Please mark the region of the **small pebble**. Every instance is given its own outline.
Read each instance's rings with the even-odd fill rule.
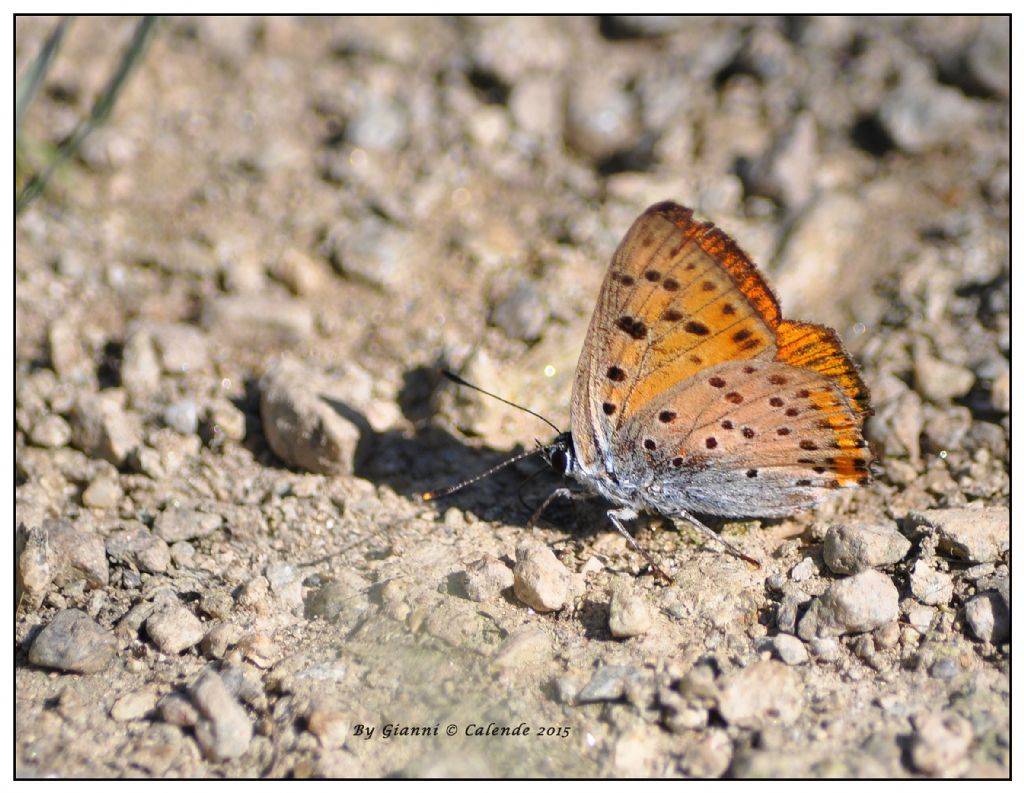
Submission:
[[[271,345],[300,343],[314,335],[315,322],[312,310],[306,302],[289,297],[262,292],[253,294],[222,295],[210,298],[204,302],[201,314],[201,325],[215,338],[250,344],[257,343]]]
[[[103,541],[99,536],[75,529],[68,521],[61,519],[47,519],[41,528],[30,528],[25,531],[24,546],[19,554],[17,571],[19,584],[31,603],[39,604],[49,594],[56,594],[52,587],[63,588],[83,579],[89,588],[96,589],[106,587],[109,582],[109,565]]]
[[[299,469],[315,473],[351,475],[368,451],[366,444],[360,442],[367,427],[354,418],[349,411],[338,410],[325,395],[330,393],[332,388],[325,374],[289,356],[278,359],[266,372],[259,382],[262,427],[271,449],[284,462]]]
[[[637,778],[650,776],[658,751],[658,744],[646,729],[635,729],[618,738],[612,751],[612,772],[615,776]]]
[[[993,574],[996,568],[993,562],[973,565],[962,573],[964,579],[971,581],[977,581]]]
[[[173,692],[166,695],[159,701],[158,710],[161,719],[165,722],[179,727],[186,728],[194,727],[198,720],[199,715],[189,698],[179,692]]]
[[[464,574],[465,578],[465,591],[470,600],[477,602],[486,602],[498,596],[503,591],[514,584],[514,574],[505,563],[490,555],[485,556],[469,564]]]
[[[790,571],[790,578],[795,582],[802,582],[807,580],[816,574],[817,570],[814,560],[810,557],[807,557],[793,567]]]
[[[805,640],[868,632],[896,618],[898,614],[898,591],[889,577],[873,569],[867,569],[849,578],[833,582],[823,595],[814,599],[799,623],[798,635]]]
[[[33,444],[46,448],[59,448],[68,444],[71,439],[72,433],[70,425],[60,415],[48,414],[34,423],[30,436],[30,440]]]
[[[680,684],[680,692],[685,696],[692,698],[698,698],[706,700],[713,700],[718,695],[718,688],[717,677],[718,673],[717,664],[712,658],[705,662],[699,662],[692,667],[683,678]]]
[[[280,656],[280,651],[277,645],[267,636],[261,633],[255,633],[242,637],[237,643],[237,647],[244,658],[260,668],[266,669],[272,666]]]
[[[162,539],[169,544],[208,536],[221,528],[224,519],[219,515],[202,512],[186,507],[172,506],[166,508],[156,519],[154,526],[155,533]]]
[[[833,638],[812,638],[809,642],[809,647],[810,651],[816,658],[827,662],[834,661],[839,657],[840,645],[837,639]]]
[[[986,591],[975,596],[966,603],[964,611],[966,620],[973,633],[980,641],[1001,644],[1009,639],[1011,630],[1010,623],[1010,611],[1003,597],[997,591]]]
[[[681,767],[689,777],[703,779],[716,779],[721,777],[728,771],[734,757],[734,747],[727,731],[721,728],[711,728],[699,740],[684,747],[680,763]]]
[[[255,609],[258,613],[266,608],[270,589],[270,585],[265,576],[259,575],[248,580],[242,587],[236,599],[236,604],[241,607]]]
[[[114,509],[124,494],[116,478],[112,476],[101,475],[92,481],[82,494],[82,504],[93,509]]]
[[[273,276],[287,287],[296,296],[311,296],[317,294],[322,289],[329,279],[330,273],[324,262],[294,248],[289,248],[283,252],[280,259],[271,267]]]
[[[127,462],[131,470],[141,473],[154,480],[161,479],[166,476],[160,453],[154,449],[144,446],[139,446],[134,449],[129,456]]]
[[[343,746],[349,733],[350,721],[346,714],[332,707],[321,704],[314,704],[307,713],[306,723],[308,731],[316,736],[321,746],[327,749],[336,749]]]
[[[641,635],[649,631],[652,625],[652,619],[650,610],[644,598],[629,585],[620,584],[614,587],[609,612],[609,627],[612,635],[618,638],[626,638]]]
[[[929,355],[919,353],[915,358],[915,382],[918,391],[929,401],[940,404],[966,395],[974,384],[975,376],[971,370],[933,357]]]
[[[732,726],[758,728],[770,722],[792,723],[800,714],[802,702],[800,680],[796,673],[781,663],[770,660],[756,662],[725,677],[721,683],[718,698],[718,710],[723,719]]]
[[[267,566],[264,573],[272,590],[278,591],[287,588],[291,583],[295,581],[298,575],[298,571],[294,565],[282,562],[273,564]]]
[[[123,348],[120,373],[122,385],[136,404],[158,392],[160,387],[161,369],[153,339],[149,331],[143,328],[130,333]]]
[[[145,717],[155,710],[157,703],[157,693],[152,690],[145,689],[128,693],[117,700],[112,707],[110,713],[114,721],[129,721],[141,719]]]
[[[200,649],[204,656],[213,659],[220,659],[224,657],[229,647],[235,644],[239,637],[239,630],[234,624],[218,622],[207,631],[200,644]]]
[[[853,641],[852,650],[857,657],[866,662],[874,658],[876,650],[874,640],[868,635],[862,634]]]
[[[912,594],[922,603],[931,606],[939,606],[947,604],[951,600],[953,593],[953,582],[951,577],[947,574],[932,568],[925,560],[921,559],[916,562],[910,574],[910,582]]]
[[[514,571],[514,590],[517,597],[524,603],[538,612],[548,612],[560,610],[567,602],[570,591],[570,574],[568,570],[546,546],[525,542],[517,546],[516,553],[517,560]]]
[[[327,254],[335,268],[345,276],[366,283],[383,291],[401,290],[415,274],[412,268],[415,260],[414,244],[408,233],[378,218],[370,216],[353,227],[347,224],[328,233]]]
[[[198,429],[198,411],[195,401],[191,399],[183,399],[169,405],[163,412],[163,420],[166,425],[177,432],[186,435],[194,434]]]
[[[34,640],[29,651],[29,662],[35,665],[52,668],[62,671],[90,674],[102,671],[116,651],[117,645],[112,633],[96,624],[87,614],[77,609],[66,609],[56,614],[49,624],[43,628]]]
[[[182,323],[151,323],[146,326],[158,352],[163,371],[174,376],[207,369],[210,364],[207,335],[193,325]]]
[[[882,626],[874,631],[874,641],[877,648],[882,649],[890,649],[896,646],[899,642],[901,635],[901,629],[898,621],[893,621]]]
[[[47,336],[50,364],[61,380],[83,385],[89,385],[95,381],[95,367],[84,345],[83,335],[72,319],[63,314],[50,325]]]
[[[933,678],[942,680],[954,678],[960,670],[959,664],[951,658],[944,657],[935,661],[929,668],[929,673]]]
[[[962,91],[951,86],[940,85],[925,75],[907,73],[896,88],[887,95],[879,110],[879,120],[891,139],[903,150],[913,153],[921,152],[930,147],[961,140],[977,124],[980,111],[975,102],[966,97]]]
[[[964,770],[966,757],[974,737],[974,732],[970,722],[954,712],[947,711],[942,713],[931,713],[914,719],[915,729],[911,744],[911,758],[915,767],[924,773],[939,777],[958,777]]]
[[[401,148],[408,140],[409,131],[408,110],[406,104],[393,97],[377,92],[372,92],[351,119],[346,129],[346,137],[354,146],[373,151],[383,151]]]
[[[780,573],[774,573],[767,578],[765,583],[768,590],[774,592],[779,593],[783,592],[786,584],[786,577]]]
[[[580,688],[580,682],[574,675],[562,675],[555,680],[555,691],[557,701],[562,704],[575,704]]]
[[[565,123],[565,134],[570,145],[583,154],[596,160],[604,159],[634,144],[641,135],[639,112],[636,96],[625,90],[604,72],[587,71],[585,79],[576,82],[568,95]]]
[[[510,339],[518,339],[531,343],[538,340],[548,325],[549,312],[543,296],[545,293],[529,282],[523,281],[516,286],[495,307],[492,317],[493,324],[502,330]]]
[[[673,733],[680,733],[686,730],[702,730],[707,727],[710,715],[707,709],[693,703],[685,702],[666,719],[666,725]]]
[[[799,665],[808,662],[808,652],[806,647],[802,641],[796,637],[788,634],[780,634],[772,638],[772,646],[779,659],[789,666]]]
[[[801,606],[812,600],[810,596],[798,589],[784,589],[783,597],[777,608],[776,615],[776,626],[779,631],[784,633],[795,634],[797,629],[797,619]]]
[[[588,683],[576,696],[576,703],[581,704],[604,701],[618,701],[625,696],[627,684],[631,681],[636,681],[641,674],[635,667],[619,665],[605,665],[596,670]]]
[[[816,122],[812,113],[804,112],[792,119],[767,152],[759,159],[753,162],[744,178],[749,194],[763,195],[773,199],[790,209],[798,208],[804,205],[813,193],[818,139]]]
[[[165,573],[169,567],[171,555],[166,542],[153,534],[141,523],[128,528],[113,532],[107,538],[105,544],[106,553],[111,559],[134,564],[140,571],[152,573]]]
[[[341,620],[345,615],[360,611],[365,608],[366,599],[361,586],[354,580],[325,580],[319,586],[307,595],[305,603],[305,618],[310,619],[321,617],[328,621]]]
[[[156,610],[146,620],[145,627],[148,635],[162,652],[174,655],[194,646],[202,640],[205,632],[202,623],[187,607],[172,602]]]
[[[138,417],[128,413],[112,398],[84,393],[77,398],[71,413],[72,436],[75,446],[91,457],[107,460],[116,466],[121,466],[131,451],[141,443]]]
[[[907,614],[907,621],[909,625],[922,634],[926,633],[932,625],[936,611],[934,608],[925,605],[915,604],[908,609]]]
[[[515,122],[522,130],[531,135],[548,139],[560,129],[561,99],[559,87],[540,74],[515,82],[509,100],[509,109]]]
[[[196,552],[194,546],[190,543],[186,541],[179,541],[174,543],[170,547],[170,557],[176,567],[180,569],[186,569],[192,566]]]
[[[195,731],[196,740],[209,759],[218,762],[239,757],[248,749],[253,733],[253,726],[244,709],[226,687],[220,675],[211,668],[206,668],[189,687],[190,700],[198,715]]]
[[[528,626],[507,637],[497,649],[492,660],[492,666],[501,669],[519,669],[528,665],[541,662],[550,658],[552,653],[551,642],[544,630],[535,626]]]
[[[224,438],[235,441],[242,441],[246,435],[246,414],[225,398],[218,398],[207,404],[205,412],[205,424],[207,432],[211,439]]]
[[[991,399],[993,407],[997,410],[1003,413],[1009,413],[1010,407],[1010,376],[1009,369],[1005,369],[992,381]]]

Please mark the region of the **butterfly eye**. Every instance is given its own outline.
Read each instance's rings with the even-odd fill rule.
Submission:
[[[550,459],[550,463],[553,469],[560,474],[564,474],[567,472],[569,462],[567,452],[560,450],[553,452]]]

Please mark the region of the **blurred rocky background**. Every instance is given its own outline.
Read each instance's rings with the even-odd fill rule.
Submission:
[[[1009,772],[1009,18],[232,18],[161,18],[110,112],[16,218],[16,773],[20,776],[1007,776]],[[439,379],[439,365],[566,425],[573,370],[603,271],[622,233],[649,203],[667,198],[687,205],[731,234],[766,271],[787,316],[832,324],[860,363],[876,409],[867,431],[880,460],[875,484],[814,512],[779,521],[715,525],[766,564],[761,571],[698,543],[685,526],[639,528],[639,541],[676,574],[675,586],[662,587],[595,509],[531,529],[517,493],[529,464],[492,478],[435,509],[417,494],[465,478],[551,434],[536,419]],[[138,18],[82,18],[68,24],[18,132],[16,192],[47,167],[102,94],[139,25]],[[23,84],[58,19],[17,17],[14,74]],[[470,737],[465,727],[490,723],[569,728],[565,737]],[[354,725],[442,725],[439,737],[365,740]],[[525,489],[531,506],[556,484],[550,476]]]

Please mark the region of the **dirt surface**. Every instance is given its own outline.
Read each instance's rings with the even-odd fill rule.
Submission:
[[[16,428],[19,606],[15,628],[17,776],[1007,776],[1009,772],[1009,359],[1009,27],[1006,19],[231,19],[164,19],[110,119],[16,223]],[[667,587],[606,523],[600,503],[552,508],[541,527],[527,528],[530,511],[559,481],[528,460],[434,506],[417,494],[465,478],[553,436],[541,421],[439,379],[440,364],[566,427],[572,374],[607,261],[628,224],[653,201],[683,202],[730,233],[766,271],[787,316],[834,325],[861,366],[876,408],[866,432],[880,459],[872,485],[785,520],[711,523],[764,566],[756,570],[681,526],[653,520],[634,527],[640,543],[676,577]],[[88,111],[134,29],[135,19],[77,19],[23,125],[23,164],[31,171]],[[16,20],[16,73],[23,74],[55,20]],[[559,606],[545,613],[524,604],[531,577]]]

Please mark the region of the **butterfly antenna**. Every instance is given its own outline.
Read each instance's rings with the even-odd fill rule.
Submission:
[[[539,419],[544,422],[553,429],[556,433],[560,434],[561,430],[545,417],[526,407],[522,406],[496,395],[468,382],[452,372],[442,368],[440,371],[443,376],[459,385],[468,387],[508,405],[523,411]]]
[[[545,447],[541,447],[512,457],[469,479],[446,488],[422,493],[421,498],[425,501],[431,501],[448,496],[485,478],[510,465],[528,457],[541,453]]]

